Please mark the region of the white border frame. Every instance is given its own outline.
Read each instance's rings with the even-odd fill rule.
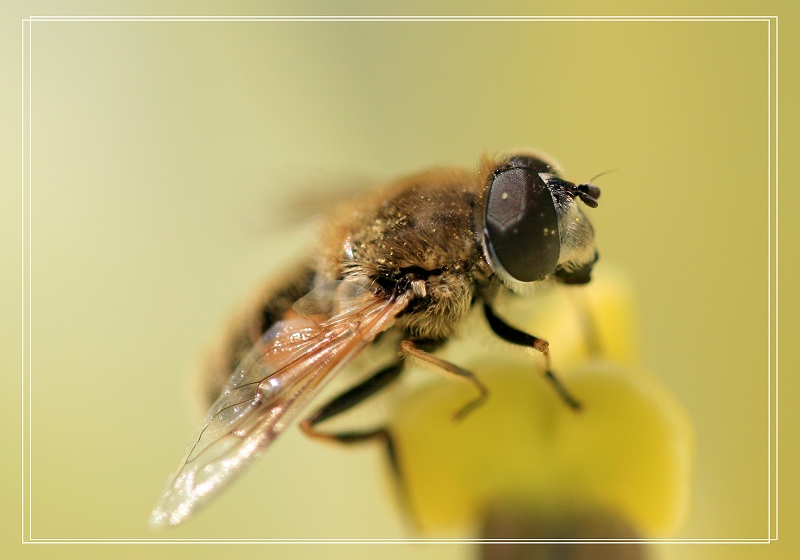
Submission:
[[[21,186],[22,192],[22,410],[21,503],[22,507],[21,540],[23,544],[411,544],[525,543],[558,544],[625,544],[642,543],[665,544],[767,544],[778,540],[778,311],[778,16],[434,16],[93,16],[32,16],[22,20],[22,88],[21,95],[22,136]],[[207,22],[221,21],[318,22],[502,22],[546,21],[551,22],[607,21],[638,22],[646,21],[669,22],[709,22],[732,21],[768,23],[768,327],[768,511],[768,536],[763,539],[450,539],[176,539],[53,539],[32,537],[32,478],[31,474],[32,402],[31,386],[32,364],[32,332],[31,328],[32,276],[32,207],[31,203],[32,173],[32,25],[33,21],[98,21],[184,21]]]

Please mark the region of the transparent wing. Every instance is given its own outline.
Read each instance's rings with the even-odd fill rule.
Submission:
[[[186,454],[177,471],[167,482],[165,491],[151,517],[151,524],[157,526],[178,524],[238,476],[275,439],[315,392],[379,333],[389,328],[396,317],[408,304],[409,295],[388,299],[377,297],[362,285],[348,280],[324,285],[312,291],[293,306],[297,316],[274,324],[242,361],[192,439]]]

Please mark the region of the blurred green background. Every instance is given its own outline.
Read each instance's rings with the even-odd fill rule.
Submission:
[[[31,235],[32,272],[30,433],[31,501],[29,524],[33,538],[73,539],[212,538],[403,538],[411,536],[394,508],[381,454],[375,449],[344,450],[314,443],[290,429],[250,473],[190,522],[168,533],[151,533],[145,521],[197,420],[189,395],[194,366],[233,308],[264,278],[313,247],[313,231],[279,221],[282,206],[299,192],[313,195],[354,175],[379,181],[441,163],[473,166],[482,152],[532,145],[555,156],[571,179],[583,182],[602,170],[619,170],[596,181],[604,189],[599,209],[591,212],[602,259],[630,274],[640,302],[642,362],[674,392],[695,422],[697,445],[693,512],[679,539],[764,539],[776,499],[769,483],[769,366],[769,258],[770,164],[768,24],[763,22],[37,22],[32,24]],[[705,3],[663,5],[661,14],[777,14],[781,15],[781,342],[781,540],[772,545],[662,546],[655,553],[662,558],[791,558],[797,524],[797,400],[796,297],[790,291],[798,272],[789,247],[797,238],[791,203],[797,166],[794,112],[798,19],[787,3]],[[20,3],[4,8],[3,175],[4,246],[3,323],[4,423],[2,477],[4,544],[26,557],[107,557],[105,547],[20,547],[20,283],[20,18],[36,14],[110,14],[105,4]],[[237,555],[297,558],[471,558],[469,546],[291,546],[236,548]],[[114,4],[113,14],[296,13],[286,4],[182,4]],[[474,14],[597,14],[594,3],[559,4],[465,5]],[[216,547],[116,547],[123,557],[217,557]],[[640,14],[636,4],[609,4],[602,12]],[[365,5],[342,5],[336,13],[377,13]],[[332,13],[322,3],[305,6],[305,13]],[[438,10],[407,7],[401,13],[445,13]]]

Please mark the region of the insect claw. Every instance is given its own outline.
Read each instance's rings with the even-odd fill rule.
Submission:
[[[582,411],[583,405],[571,395],[567,389],[553,373],[549,368],[545,373],[547,379],[556,390],[563,401],[569,408],[576,412]]]

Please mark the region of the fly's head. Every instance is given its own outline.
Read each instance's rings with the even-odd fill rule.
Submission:
[[[482,238],[484,255],[496,274],[512,289],[519,290],[532,283],[551,277],[564,284],[582,284],[590,281],[592,268],[598,257],[595,247],[593,228],[581,210],[578,201],[592,208],[596,207],[601,189],[588,183],[574,184],[561,178],[554,165],[538,156],[523,154],[504,158],[487,177]]]

